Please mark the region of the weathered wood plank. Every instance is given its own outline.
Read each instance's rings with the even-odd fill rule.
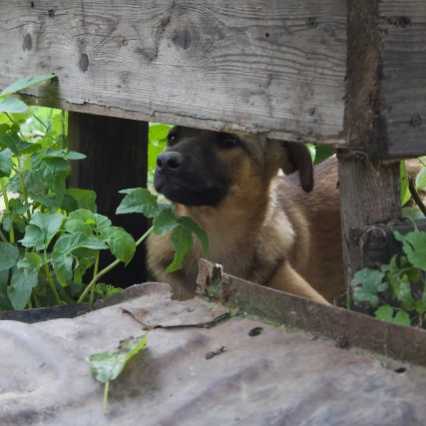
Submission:
[[[148,222],[141,214],[115,216],[116,209],[123,197],[118,191],[125,188],[141,186],[146,186],[147,180],[147,154],[148,124],[144,122],[78,113],[69,113],[69,137],[71,147],[87,156],[85,160],[73,163],[72,186],[95,190],[97,194],[97,204],[99,213],[106,215],[113,221],[114,225],[122,226],[137,239],[147,230]],[[145,281],[147,277],[144,263],[145,257],[145,251],[143,247],[139,247],[134,258],[126,268],[120,266],[106,276],[105,282],[112,283],[124,287]],[[111,257],[104,256],[103,262],[110,263]]]
[[[423,0],[382,0],[379,5],[379,24],[383,42],[382,59],[382,72],[381,81],[383,102],[382,107],[382,115],[387,136],[387,146],[384,153],[388,157],[411,157],[426,154],[426,141],[425,136],[426,124],[426,4]]]
[[[217,269],[209,262],[202,260],[199,267],[199,274],[197,280],[200,292],[204,293],[210,286],[214,288],[208,294],[213,294],[223,303],[228,304],[232,307],[238,307],[240,311],[292,327],[298,328],[312,333],[316,335],[325,336],[335,340],[337,346],[344,348],[352,346],[365,349],[389,357],[422,365],[426,365],[426,331],[420,328],[400,326],[377,320],[369,316],[348,310],[326,305],[319,304],[284,292],[255,284],[230,275],[217,273]]]
[[[350,283],[355,272],[364,266],[361,235],[361,230],[370,225],[385,223],[400,218],[400,171],[399,162],[382,163],[370,161],[367,154],[380,155],[386,145],[387,137],[381,114],[381,88],[379,83],[381,66],[381,41],[378,23],[378,10],[379,0],[351,0],[349,4],[348,23],[348,79],[347,100],[345,114],[345,132],[350,150],[343,149],[338,151],[339,177],[341,200],[342,232],[343,240],[342,244],[348,294],[350,296]]]
[[[151,121],[161,121],[205,128],[265,132],[275,138],[342,143],[346,61],[346,0],[279,0],[274,1],[264,0],[47,0],[0,0],[0,86],[4,86],[19,77],[37,73],[54,72],[60,77],[57,89],[37,93],[41,102],[76,111]]]
[[[339,185],[341,196],[341,203],[343,246],[343,254],[348,294],[350,290],[350,283],[355,272],[364,267],[363,242],[361,229],[371,225],[395,221],[400,218],[400,172],[399,163],[381,164],[374,164],[365,158],[341,153],[337,155],[339,160]]]

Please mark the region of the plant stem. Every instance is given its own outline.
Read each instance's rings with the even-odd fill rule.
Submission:
[[[21,157],[18,161],[19,166],[15,171],[18,176],[20,184],[20,189],[22,194],[24,198],[24,202],[26,210],[26,214],[28,222],[31,220],[31,215],[30,210],[29,199],[24,177],[20,169],[21,165]]]
[[[7,117],[11,122],[13,124],[18,126],[18,123],[11,117],[9,113],[6,112],[5,114]]]
[[[10,243],[14,244],[15,242],[15,235],[14,231],[13,222],[12,222],[10,231],[9,232],[9,237]],[[5,190],[4,188],[3,195],[4,203],[6,210],[9,210],[9,201],[6,188]]]
[[[62,304],[62,300],[61,300],[54,281],[52,276],[50,272],[47,256],[46,251],[44,253],[45,260],[45,264],[44,266],[47,279],[52,292],[54,296],[55,300],[58,305]]]
[[[50,131],[49,130],[49,126],[44,123],[34,112],[32,114],[35,119],[43,126],[46,132]]]
[[[108,402],[109,388],[110,383],[108,380],[104,385],[104,391],[103,402],[103,406],[104,414],[107,410],[108,406]]]
[[[2,231],[1,230],[0,228],[0,239],[5,242],[9,242],[8,241],[6,237]]]
[[[100,278],[113,269],[122,261],[117,259],[96,274],[94,276],[83,292],[78,299],[77,303],[82,303],[89,292],[95,285]],[[153,228],[152,225],[136,242],[136,247],[138,247],[148,236],[152,232]]]
[[[37,296],[34,294],[32,295],[34,302],[34,306],[38,308],[41,306],[40,301],[39,301]]]
[[[98,273],[99,269],[99,265],[100,253],[99,251],[96,256],[96,258],[94,268],[93,275],[92,279],[94,279]],[[93,284],[90,294],[90,305],[93,305],[94,299],[95,290],[96,286],[94,285]]]

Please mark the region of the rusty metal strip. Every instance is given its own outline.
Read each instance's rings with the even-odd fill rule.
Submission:
[[[252,283],[224,273],[219,267],[201,259],[197,281],[199,293],[205,294],[218,300],[226,305],[235,306],[247,313],[284,325],[301,329],[319,335],[334,339],[339,346],[351,346],[364,349],[399,360],[426,366],[426,331],[418,328],[400,326],[380,321],[366,315],[333,306],[321,305],[299,297]]]

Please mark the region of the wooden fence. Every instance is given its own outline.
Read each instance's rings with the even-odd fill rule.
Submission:
[[[89,155],[74,174],[75,183],[99,191],[100,211],[110,215],[116,204],[116,188],[146,184],[146,163],[147,121],[160,121],[207,129],[264,133],[273,138],[295,141],[333,144],[338,150],[343,218],[345,259],[349,278],[363,263],[361,237],[370,224],[398,222],[400,215],[398,159],[426,153],[426,144],[423,139],[426,123],[426,9],[423,0],[79,0],[0,0],[0,88],[20,77],[49,72],[57,73],[56,83],[26,92],[27,99],[34,103],[61,107],[70,111],[70,135],[73,145]],[[141,225],[131,219],[130,227],[135,229]]]

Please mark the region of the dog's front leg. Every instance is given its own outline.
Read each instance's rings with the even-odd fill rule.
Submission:
[[[322,296],[292,267],[288,261],[285,261],[280,267],[273,277],[269,284],[270,287],[303,297],[318,303],[325,304],[329,304],[329,302]]]

